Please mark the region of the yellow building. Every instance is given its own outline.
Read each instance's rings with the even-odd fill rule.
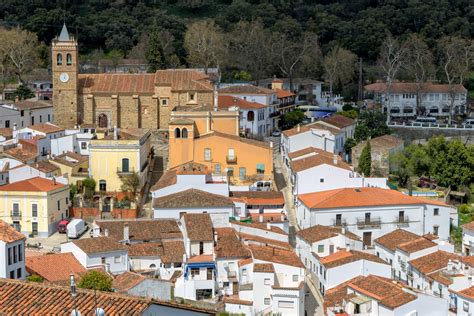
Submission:
[[[26,235],[32,234],[41,237],[47,237],[55,232],[57,223],[62,219],[68,217],[69,195],[69,186],[52,180],[37,177],[30,179],[21,181],[2,186],[0,186],[0,218],[6,222],[13,225],[19,231]]]
[[[89,148],[89,176],[93,178],[97,183],[96,190],[102,192],[122,192],[123,178],[137,173],[140,178],[140,189],[145,183],[150,161],[150,140],[151,134],[148,129],[118,129],[116,128],[102,139],[95,139],[91,140]]]
[[[169,124],[169,162],[168,167],[172,168],[187,162],[192,161],[208,166],[213,173],[229,175],[231,183],[238,184],[245,184],[260,180],[271,180],[273,173],[273,151],[271,143],[264,142],[246,138],[239,137],[239,111],[215,111],[198,108],[184,110],[178,107],[171,114],[171,120]]]
[[[72,184],[76,185],[88,176],[88,168],[89,164],[88,157],[80,155],[76,153],[72,152],[66,152],[66,153],[56,156],[49,162],[60,168],[60,175],[67,179],[69,184],[72,185]]]

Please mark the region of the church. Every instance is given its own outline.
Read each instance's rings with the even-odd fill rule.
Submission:
[[[198,106],[212,108],[214,100],[214,86],[207,75],[199,71],[188,69],[181,69],[159,70],[155,73],[125,74],[112,74],[108,73],[94,74],[79,74],[78,45],[77,39],[70,35],[64,23],[59,36],[52,40],[52,68],[54,123],[62,127],[71,128],[77,125],[90,124],[100,128],[111,128],[115,126],[121,128],[135,128],[168,129],[170,114],[175,107]]]

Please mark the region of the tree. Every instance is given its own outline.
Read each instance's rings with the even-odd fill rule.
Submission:
[[[78,283],[78,287],[84,289],[92,289],[111,292],[112,290],[112,278],[103,272],[95,270],[90,270],[83,275]]]
[[[150,66],[150,71],[155,72],[160,69],[175,68],[179,66],[180,64],[179,58],[175,54],[174,46],[175,38],[169,31],[156,27],[146,36],[141,40],[145,40],[146,42],[145,52],[146,58]],[[141,45],[139,42],[137,45]]]
[[[106,54],[106,58],[110,60],[114,69],[114,72],[117,72],[117,67],[123,59],[124,57],[123,53],[121,51],[114,49],[112,50]]]
[[[410,178],[414,175],[413,167],[411,162],[403,152],[397,152],[389,156],[391,170],[390,171],[398,176],[398,184],[402,187],[406,187]]]
[[[459,91],[458,87],[464,83],[465,76],[467,75],[470,70],[474,57],[474,42],[470,39],[465,39],[458,37],[453,37],[445,36],[438,41],[438,48],[441,56],[440,63],[444,73],[446,82],[449,87],[449,124],[452,124],[452,119],[456,95]]]
[[[15,96],[19,96],[17,97],[21,100],[23,100],[35,97],[35,93],[27,86],[23,84],[21,84],[15,91]]]
[[[390,134],[390,130],[386,124],[384,114],[378,111],[370,111],[369,110],[360,112],[357,120],[358,124],[355,131],[354,137],[357,142],[365,140],[369,138],[373,138],[388,134]]]
[[[125,176],[121,178],[122,183],[121,190],[124,192],[131,192],[133,196],[133,197],[135,201],[136,195],[140,187],[140,177],[137,172],[134,172],[129,175]]]
[[[369,177],[371,172],[371,148],[370,141],[367,141],[367,142],[361,153],[359,160],[359,164],[358,166],[359,172],[361,172],[364,176]]]
[[[390,122],[391,110],[391,103],[390,96],[392,89],[392,85],[402,65],[404,57],[406,53],[406,45],[399,40],[400,39],[395,38],[389,33],[383,43],[381,49],[379,58],[378,63],[385,76],[386,92],[388,103],[386,120],[387,126]]]
[[[284,114],[281,120],[280,119],[280,124],[282,129],[288,129],[293,127],[296,125],[301,123],[305,117],[305,115],[302,111],[298,110],[295,110]]]
[[[355,140],[356,139],[351,138],[347,138],[344,144],[344,150],[349,157],[351,156],[352,148],[357,144]]]
[[[423,38],[419,35],[415,33],[410,35],[406,42],[407,52],[405,56],[404,67],[414,79],[416,86],[416,108],[417,114],[424,114],[421,110],[421,103],[423,87],[427,79],[434,71],[433,58],[432,54]]]
[[[88,177],[82,181],[82,184],[84,188],[84,196],[87,198],[91,198],[93,194],[95,191],[96,185],[96,181],[92,178]]]
[[[323,63],[324,68],[325,72],[324,77],[329,83],[329,91],[332,103],[333,91],[333,87],[336,82],[340,82],[342,85],[347,83],[353,78],[355,70],[355,65],[357,56],[348,50],[347,50],[337,45],[335,45],[324,58]]]

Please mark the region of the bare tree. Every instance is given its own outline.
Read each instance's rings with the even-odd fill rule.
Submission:
[[[329,83],[329,90],[332,103],[333,97],[333,87],[336,82],[340,82],[344,84],[348,82],[353,78],[356,68],[355,64],[357,59],[357,56],[348,50],[336,45],[329,52],[324,58],[323,63],[324,70],[325,72],[324,77]]]
[[[446,82],[449,87],[449,124],[452,124],[453,112],[456,94],[458,93],[458,87],[463,84],[465,77],[468,73],[472,64],[474,57],[474,45],[472,39],[465,39],[458,37],[453,37],[445,36],[438,41],[438,48],[441,56],[440,63],[444,72]]]
[[[8,50],[8,46],[6,45],[0,45],[0,74],[2,77],[2,93],[4,91],[11,67],[11,63]],[[9,39],[9,31],[4,28],[0,28],[0,43],[8,43]]]
[[[288,77],[290,84],[290,90],[293,90],[293,76],[297,69],[308,54],[316,55],[319,46],[316,34],[309,32],[302,34],[301,38],[290,38],[287,34],[281,33],[276,33],[274,36],[272,48],[272,53],[275,57],[276,64],[283,74]]]
[[[400,39],[395,38],[389,33],[382,45],[379,58],[378,63],[383,72],[385,76],[386,88],[386,92],[388,101],[387,106],[387,125],[390,121],[391,111],[391,103],[390,96],[392,89],[392,85],[402,65],[404,57],[406,53],[406,45],[399,40]]]
[[[17,28],[8,31],[6,42],[2,43],[7,51],[10,60],[13,66],[14,72],[19,82],[23,83],[23,75],[38,65],[38,42],[36,34]]]
[[[428,46],[422,37],[416,33],[410,35],[406,42],[406,46],[407,50],[404,62],[404,67],[414,79],[416,87],[416,108],[417,114],[421,114],[421,108],[422,110],[421,102],[423,95],[423,89],[427,80],[434,72],[433,56]]]

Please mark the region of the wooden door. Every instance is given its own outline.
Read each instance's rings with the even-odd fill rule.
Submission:
[[[371,246],[372,237],[370,236],[372,236],[372,232],[364,232],[363,235],[363,245],[367,246]]]

